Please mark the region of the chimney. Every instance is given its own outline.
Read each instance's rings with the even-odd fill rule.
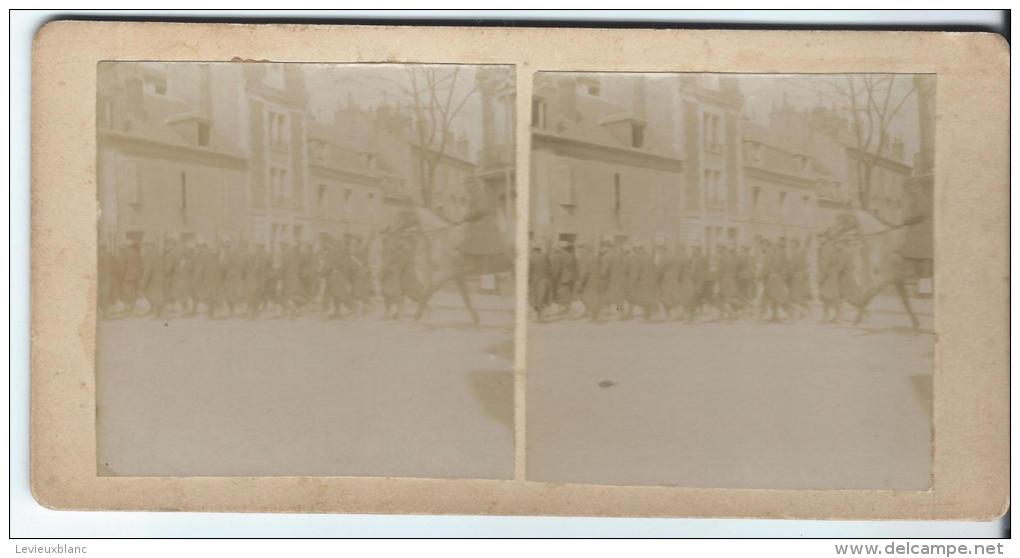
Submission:
[[[576,81],[572,79],[565,79],[558,82],[558,97],[559,111],[567,121],[577,121],[577,113],[576,102],[577,98]]]
[[[719,81],[720,89],[720,93],[729,100],[743,104],[743,95],[740,89],[738,78],[732,77],[721,77]]]
[[[202,64],[199,69],[198,98],[197,114],[200,119],[212,120],[212,95],[211,70],[209,64]]]
[[[643,75],[639,75],[634,78],[634,93],[633,113],[636,118],[643,120],[646,116],[647,110],[646,103],[647,103],[644,77]]]
[[[125,82],[125,113],[129,116],[139,120],[145,120],[143,100],[143,81],[140,75],[134,74],[127,78]]]

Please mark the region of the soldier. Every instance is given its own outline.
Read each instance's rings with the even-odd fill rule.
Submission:
[[[181,246],[177,251],[171,277],[171,301],[173,306],[180,305],[182,314],[187,317],[194,314],[193,286],[194,256],[190,242],[182,241]]]
[[[165,304],[165,272],[163,268],[163,257],[151,241],[143,242],[142,260],[142,273],[140,281],[141,291],[147,302],[148,306],[147,314],[158,320]]]
[[[794,238],[791,242],[791,247],[788,260],[789,272],[789,297],[791,306],[797,309],[800,317],[802,318],[808,315],[811,296],[810,292],[808,271],[807,246],[801,246],[799,239]]]
[[[770,314],[769,321],[773,322],[781,320],[780,310],[786,311],[787,316],[793,316],[789,304],[789,293],[787,281],[788,271],[785,244],[785,239],[781,236],[778,241],[771,244],[768,250],[763,271],[765,290],[764,294]]]
[[[544,318],[543,312],[548,304],[550,287],[550,268],[549,261],[540,244],[536,242],[532,246],[529,262],[528,275],[529,302],[536,315],[537,321],[541,322]]]
[[[685,250],[683,245],[679,243],[675,245],[673,254],[664,254],[660,262],[660,276],[659,291],[663,309],[664,319],[668,321],[674,318],[674,312],[683,305],[683,287],[682,279],[685,256]]]
[[[622,319],[626,317],[627,304],[628,264],[627,257],[620,244],[616,243],[610,247],[603,257],[606,261],[604,268],[605,301],[618,318]]]
[[[169,238],[164,241],[164,250],[162,255],[163,261],[162,269],[164,273],[163,283],[164,287],[163,294],[164,310],[168,308],[173,311],[175,304],[172,289],[172,281],[178,258],[179,251],[175,241]],[[157,317],[161,317],[161,313]]]
[[[739,292],[744,306],[750,308],[754,303],[756,296],[756,280],[755,282],[756,270],[755,260],[750,246],[745,245],[741,247],[740,253],[737,259],[737,279]]]
[[[349,251],[350,259],[350,280],[352,292],[352,299],[358,308],[360,315],[369,312],[373,295],[371,270],[368,265],[368,257],[367,250],[360,236],[354,236],[351,240],[351,247]]]
[[[246,301],[247,297],[245,278],[245,274],[248,262],[248,252],[247,247],[243,242],[235,245],[228,239],[224,246],[221,266],[223,273],[222,289],[227,308],[228,317],[234,317],[236,309]]]
[[[839,276],[838,282],[839,286],[839,301],[834,322],[838,324],[841,320],[843,302],[848,302],[851,306],[860,307],[861,290],[857,278],[855,262],[855,242],[849,235],[843,234],[838,239],[839,249],[837,253]]]
[[[119,292],[120,300],[126,305],[125,314],[128,316],[132,315],[138,298],[142,273],[142,262],[137,243],[123,243],[118,259],[119,285]]]
[[[302,244],[300,254],[300,275],[302,290],[302,304],[310,306],[317,299],[318,293],[319,257],[312,245],[306,242]]]
[[[406,254],[400,254],[400,241],[395,230],[389,228],[383,231],[382,244],[382,260],[379,272],[380,291],[383,299],[384,307],[384,319],[388,320],[397,318],[401,315],[404,302],[404,296],[401,286],[401,279],[402,269],[406,262]]]
[[[642,296],[638,283],[640,279],[640,274],[638,252],[639,247],[643,255],[644,251],[643,246],[635,246],[627,243],[623,245],[622,253],[625,278],[624,283],[625,297],[625,312],[624,319],[628,320],[632,318],[635,307],[641,306]]]
[[[743,308],[742,298],[737,276],[738,261],[734,249],[730,247],[722,247],[719,254],[718,269],[718,302],[721,314],[724,319],[732,320]]]
[[[116,303],[117,296],[117,263],[116,258],[105,242],[101,243],[98,252],[98,286],[97,301],[100,317],[109,318]]]
[[[839,299],[840,293],[840,265],[842,261],[838,244],[835,238],[826,232],[819,237],[818,258],[818,288],[822,306],[822,314],[821,323],[835,323],[838,313],[838,307],[842,305]]]
[[[281,287],[282,279],[282,247],[290,245],[286,241],[280,240],[276,246],[270,245],[269,264],[266,276],[264,283],[262,299],[267,311],[274,307],[278,308],[277,317],[282,317],[285,313],[285,304]]]
[[[289,243],[284,242],[281,260],[281,303],[283,313],[292,320],[297,318],[299,314],[299,308],[302,297],[301,270],[301,257],[296,248]]]
[[[220,294],[222,283],[222,273],[218,253],[211,250],[204,239],[198,239],[198,249],[195,255],[194,262],[193,278],[195,305],[196,313],[199,304],[205,304],[207,313],[207,320],[215,319],[217,309],[220,303]]]
[[[706,268],[701,288],[700,301],[701,308],[707,305],[715,306],[718,314],[718,318],[723,318],[725,313],[721,303],[721,298],[718,292],[718,288],[720,277],[720,259],[721,247],[716,247],[705,256]],[[700,307],[696,310],[700,313]]]
[[[558,307],[560,316],[567,317],[571,314],[578,263],[576,257],[570,249],[568,242],[561,240],[557,244],[549,259],[552,296],[553,300]]]
[[[707,260],[700,245],[695,245],[690,258],[685,268],[685,274],[686,290],[688,295],[685,308],[686,320],[689,323],[693,322],[705,300],[705,283],[710,280]]]
[[[660,278],[656,257],[649,253],[644,245],[637,245],[634,250],[631,263],[631,298],[632,304],[641,307],[644,321],[651,321],[660,307],[658,287]]]
[[[578,295],[585,308],[584,315],[588,316],[592,322],[599,322],[603,298],[603,291],[605,272],[605,246],[601,247],[598,254],[593,254],[589,244],[585,243],[579,245],[578,270],[576,288]]]
[[[329,316],[330,319],[344,318],[342,308],[346,307],[349,313],[353,313],[352,292],[350,280],[350,272],[351,262],[346,244],[335,240],[327,250],[328,256],[325,272],[325,279],[328,299],[327,306],[332,308],[332,312]]]
[[[379,274],[380,288],[384,301],[384,319],[397,319],[402,315],[405,297],[417,302],[424,300],[424,289],[418,277],[415,261],[415,254],[420,232],[420,226],[415,213],[409,210],[402,210],[397,216],[393,224],[383,231],[383,248],[381,268]]]
[[[266,251],[264,243],[258,242],[254,244],[254,251],[247,259],[244,278],[246,303],[249,321],[256,319],[265,302],[267,280],[271,273],[272,264],[269,255]]]

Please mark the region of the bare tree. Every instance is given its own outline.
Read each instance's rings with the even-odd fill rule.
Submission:
[[[436,185],[436,171],[448,153],[454,133],[454,122],[478,87],[459,65],[446,66],[438,65],[408,65],[403,68],[404,75],[400,78],[392,78],[376,74],[367,77],[366,81],[376,83],[363,85],[397,96],[399,105],[409,108],[413,122],[413,143],[417,151],[414,170],[420,189],[421,200],[424,206],[431,208]]]
[[[408,66],[406,70],[410,87],[405,90],[405,94],[409,96],[414,118],[417,147],[421,150],[416,164],[423,204],[431,209],[435,183],[436,169],[446,155],[449,141],[453,135],[452,126],[454,120],[477,88],[477,83],[465,88],[460,84],[461,68],[456,64],[452,69],[440,66]]]
[[[916,94],[916,84],[908,75],[884,74],[848,74],[831,80],[822,81],[830,95],[850,117],[850,126],[856,154],[858,199],[860,207],[887,225],[894,226],[901,225],[890,223],[870,207],[872,182],[875,169],[885,156],[889,141],[889,127],[908,99]]]

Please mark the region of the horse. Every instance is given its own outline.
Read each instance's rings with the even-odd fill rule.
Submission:
[[[414,317],[415,322],[422,318],[431,299],[437,291],[448,283],[454,284],[474,324],[480,324],[480,317],[472,301],[467,285],[467,280],[487,275],[512,271],[514,267],[514,252],[507,221],[501,210],[491,207],[470,212],[463,220],[453,221],[424,207],[417,208],[417,213],[420,233],[427,241],[416,244],[418,249],[431,250],[425,264],[431,264],[433,270],[439,272],[438,278],[431,276],[423,295],[417,301],[418,307]]]
[[[904,269],[904,261],[900,251],[903,239],[893,238],[891,243],[898,246],[887,247],[884,254],[880,276],[876,278],[866,277],[866,285],[859,294],[845,301],[858,310],[853,325],[860,325],[869,314],[869,306],[878,294],[890,286],[894,287],[898,298],[914,329],[919,329],[920,322],[911,304],[907,284],[911,274]],[[902,229],[917,226],[925,221],[925,217],[919,214],[910,216],[900,223],[891,223],[869,212],[862,210],[852,210],[839,215],[835,225],[827,232],[832,239],[842,239],[852,246],[857,246],[861,244],[873,246],[880,242],[885,235],[895,234]]]

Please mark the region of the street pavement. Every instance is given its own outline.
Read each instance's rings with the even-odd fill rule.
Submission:
[[[511,478],[513,473],[513,379],[512,297],[474,296],[482,317],[482,327],[473,327],[456,294],[439,293],[422,323],[383,321],[378,306],[372,316],[336,321],[317,319],[207,320],[203,317],[162,320],[131,318],[100,322],[97,352],[97,420],[98,468],[101,474],[141,476],[299,475]]]
[[[927,489],[931,466],[931,385],[933,364],[932,301],[914,300],[922,322],[920,333],[913,331],[896,298],[878,297],[867,322],[858,327],[817,324],[818,314],[797,323],[760,323],[750,319],[730,323],[706,320],[698,324],[669,323],[561,321],[529,324],[527,344],[527,478],[539,481],[601,484],[757,488]]]

